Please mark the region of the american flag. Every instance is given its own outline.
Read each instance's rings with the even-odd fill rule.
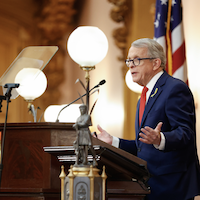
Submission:
[[[157,0],[156,3],[156,9],[154,27],[154,39],[162,45],[166,53],[167,60],[166,71],[171,75],[182,80],[187,83],[187,70],[185,50],[185,41],[183,32],[182,11],[182,7],[181,0]]]

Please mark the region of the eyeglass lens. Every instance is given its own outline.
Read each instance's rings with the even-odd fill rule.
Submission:
[[[127,59],[126,61],[126,65],[129,66],[130,66],[131,62],[134,66],[138,66],[140,64],[140,60],[138,59]]]

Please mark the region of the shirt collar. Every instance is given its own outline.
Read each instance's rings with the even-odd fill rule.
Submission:
[[[146,95],[146,103],[148,99],[153,89],[153,88],[155,85],[157,81],[164,72],[163,70],[161,71],[154,76],[149,82],[146,86],[148,89],[148,91]]]

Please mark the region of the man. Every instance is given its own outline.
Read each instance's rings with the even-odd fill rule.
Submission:
[[[166,58],[162,46],[152,39],[144,38],[133,42],[129,50],[126,63],[131,72],[133,81],[144,87],[148,90],[144,98],[146,97],[144,114],[139,116],[140,99],[137,106],[135,126],[136,132],[136,140],[129,140],[119,139],[110,135],[98,125],[99,134],[98,138],[108,143],[118,147],[135,155],[147,161],[147,167],[152,176],[148,182],[151,189],[151,194],[147,196],[147,200],[188,200],[193,199],[196,195],[200,194],[200,170],[196,147],[195,118],[195,110],[193,97],[191,91],[185,83],[168,75],[165,69]]]

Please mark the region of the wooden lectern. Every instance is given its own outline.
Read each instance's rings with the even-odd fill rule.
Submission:
[[[71,124],[57,123],[8,123],[7,125],[4,150],[2,178],[1,182],[0,195],[1,200],[55,200],[60,200],[60,181],[59,176],[61,168],[61,165],[65,164],[65,169],[69,168],[70,165],[74,163],[74,152],[72,146],[76,137],[76,133]],[[107,199],[113,200],[118,199],[122,200],[137,199],[143,199],[146,195],[150,193],[149,189],[146,183],[149,177],[148,171],[146,168],[146,162],[130,154],[105,143],[93,137],[93,141],[98,158],[98,166],[101,170],[104,164],[106,167],[106,173],[108,177],[107,182]],[[0,124],[0,131],[3,131],[4,124]]]

